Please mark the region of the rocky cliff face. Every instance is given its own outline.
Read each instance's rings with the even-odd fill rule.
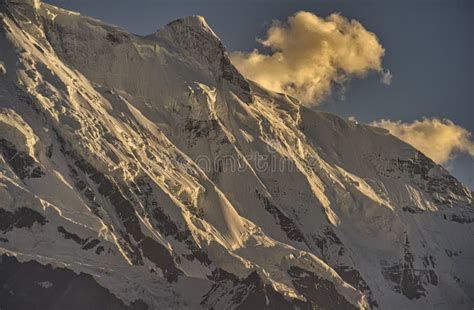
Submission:
[[[244,78],[230,62],[223,45],[201,16],[176,20],[150,36],[137,36],[101,22],[45,4],[1,0],[0,5],[0,254],[1,308],[27,308],[35,301],[47,308],[64,307],[65,303],[95,296],[87,308],[176,309],[358,309],[400,307],[410,309],[471,309],[474,302],[473,246],[474,218],[472,193],[445,170],[418,151],[379,128],[361,125],[327,113],[311,111],[284,94],[275,94]],[[30,300],[15,298],[26,291],[33,293]],[[62,286],[69,286],[67,301],[63,296]],[[72,302],[67,307],[81,308],[80,303]],[[13,279],[13,271],[23,276]]]

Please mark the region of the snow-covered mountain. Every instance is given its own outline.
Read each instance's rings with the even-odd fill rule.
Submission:
[[[232,65],[221,42],[202,17],[194,16],[176,20],[150,36],[136,36],[111,25],[36,1],[0,0],[0,309],[230,309],[472,309],[474,302],[474,225],[473,194],[439,165],[382,129],[358,124],[327,113],[312,111],[286,95],[272,92],[244,78]]]

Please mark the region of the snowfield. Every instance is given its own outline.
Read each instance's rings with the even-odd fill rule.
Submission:
[[[0,308],[5,309],[65,308],[82,309],[471,309],[474,305],[474,228],[473,193],[422,153],[379,128],[363,125],[323,112],[312,111],[285,94],[274,93],[243,77],[232,64],[222,43],[200,15],[175,20],[156,33],[141,37],[96,20],[37,1],[0,0]]]

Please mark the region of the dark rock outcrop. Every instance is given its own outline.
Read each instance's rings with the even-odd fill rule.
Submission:
[[[40,225],[44,225],[48,222],[46,218],[38,212],[26,207],[23,207],[10,211],[0,208],[0,231],[4,232],[4,233],[12,230],[15,228],[31,228],[36,222]]]
[[[94,309],[101,310],[105,309],[122,310],[129,309],[144,310],[149,308],[142,300],[138,300],[129,305],[127,305],[106,289],[98,284],[92,276],[82,273],[77,274],[69,269],[61,268],[54,268],[50,265],[42,265],[34,261],[24,262],[20,262],[15,258],[3,254],[0,258],[0,309],[7,309],[23,310],[48,309],[67,309],[71,310]]]

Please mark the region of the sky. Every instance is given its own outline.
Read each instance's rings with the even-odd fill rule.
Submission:
[[[348,21],[354,19],[360,23],[364,29],[356,28],[359,34],[374,33],[378,44],[385,50],[382,57],[379,52],[374,57],[382,60],[379,67],[371,61],[372,67],[365,67],[364,78],[349,74],[350,68],[343,68],[347,74],[339,76],[331,70],[331,82],[344,80],[343,87],[332,88],[332,93],[317,97],[314,108],[331,112],[344,117],[352,117],[362,123],[376,122],[396,132],[399,137],[416,146],[442,164],[469,187],[474,190],[474,145],[469,134],[474,132],[474,44],[474,37],[471,32],[474,27],[474,0],[444,0],[242,0],[176,0],[170,1],[152,0],[43,0],[46,2],[115,24],[133,33],[144,35],[152,33],[172,20],[189,15],[202,15],[221,39],[229,52],[242,52],[243,59],[247,61],[251,51],[258,48],[258,56],[266,60],[275,52],[283,52],[292,57],[296,54],[301,57],[318,53],[317,49],[301,54],[310,45],[303,41],[300,48],[291,47],[294,32],[287,36],[286,41],[292,41],[283,46],[268,42],[271,37],[266,32],[271,28],[287,30],[295,30],[287,24],[288,18],[301,11],[309,12],[308,18],[320,21],[319,25],[323,27],[332,13],[338,13],[347,19],[347,24],[343,21],[337,27],[356,27]],[[335,51],[345,50],[357,43],[342,38],[333,41]],[[392,76],[390,85],[380,82],[381,78],[388,69]],[[358,49],[361,57],[371,52],[363,41]],[[295,70],[290,62],[283,70]],[[275,26],[273,20],[280,20],[283,24]],[[257,38],[267,42],[264,46]],[[320,37],[313,37],[314,42]]]

